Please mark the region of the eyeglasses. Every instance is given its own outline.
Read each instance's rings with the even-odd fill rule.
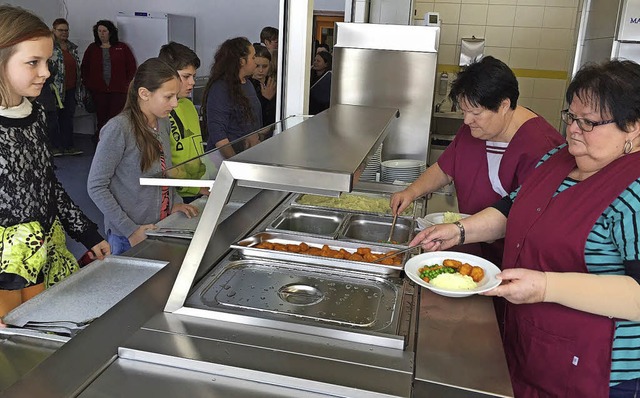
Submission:
[[[561,111],[561,119],[565,124],[570,125],[575,121],[580,129],[584,132],[591,132],[595,127],[607,124],[614,123],[616,120],[608,120],[597,122],[582,118],[578,118],[574,115],[570,113],[568,109]]]
[[[57,29],[57,28],[54,30],[61,32],[69,32],[69,29]]]

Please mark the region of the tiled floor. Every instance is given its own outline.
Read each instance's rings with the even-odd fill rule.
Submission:
[[[82,134],[75,134],[74,141],[76,147],[84,151],[83,155],[55,157],[56,173],[58,178],[67,192],[73,200],[83,211],[89,218],[99,226],[99,232],[105,236],[103,215],[90,198],[87,193],[87,179],[94,151],[94,146],[91,140],[92,135]],[[67,246],[71,252],[78,258],[82,256],[86,251],[85,247],[67,236]]]

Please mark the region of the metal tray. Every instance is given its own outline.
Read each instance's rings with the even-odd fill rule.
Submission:
[[[392,245],[402,247],[406,247],[413,236],[414,224],[413,220],[409,218],[399,217],[397,219],[392,238],[392,242],[387,242],[389,235],[393,219],[391,216],[377,216],[369,215],[353,214],[348,216],[338,236],[338,239],[346,239],[361,242],[368,244],[372,243],[382,245]]]
[[[31,323],[37,325],[50,324],[52,333],[67,328],[62,328],[55,325],[70,323],[77,324],[78,328],[85,326],[94,319],[99,317],[165,266],[168,262],[132,258],[121,256],[109,256],[102,260],[97,260],[74,274],[14,309],[2,319],[4,323],[16,326],[23,327]],[[37,330],[45,330],[42,326]]]
[[[198,292],[200,303],[204,308],[230,310],[242,312],[255,312],[273,314],[279,317],[293,318],[302,322],[312,321],[344,327],[371,331],[396,330],[395,320],[398,316],[401,287],[386,278],[375,275],[333,270],[333,272],[319,272],[317,267],[302,267],[294,263],[286,263],[263,259],[246,259],[228,263]]]
[[[301,262],[308,262],[336,268],[355,270],[374,274],[385,275],[398,276],[403,269],[402,265],[396,266],[329,258],[304,254],[256,248],[254,246],[264,241],[268,241],[272,243],[289,244],[299,244],[303,242],[319,248],[326,244],[332,249],[336,250],[344,249],[353,253],[357,248],[365,246],[371,249],[372,253],[386,253],[392,250],[389,246],[373,245],[364,245],[360,243],[344,241],[340,241],[310,236],[304,236],[271,232],[261,232],[231,245],[231,247],[240,251],[243,255],[278,260]],[[404,255],[402,263],[406,261],[406,255]]]
[[[383,212],[358,210],[356,209],[320,205],[320,206],[299,203],[300,199],[306,194],[299,194],[294,197],[292,204],[293,206],[297,206],[302,208],[315,209],[321,209],[338,210],[360,214],[372,214],[376,215],[385,214],[391,214],[391,209],[387,205]],[[343,194],[347,195],[361,196],[367,198],[384,199],[388,204],[390,200],[390,195],[367,193],[353,192],[355,193]],[[413,210],[402,214],[404,216],[413,217],[415,218],[421,211],[421,206],[419,200],[413,202]]]
[[[302,209],[293,207],[285,209],[267,228],[267,231],[284,231],[294,233],[317,235],[335,238],[337,235],[347,214],[342,212],[313,209]]]

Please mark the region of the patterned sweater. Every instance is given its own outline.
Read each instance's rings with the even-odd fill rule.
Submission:
[[[82,243],[85,247],[91,248],[104,239],[98,232],[98,226],[87,218],[65,191],[55,175],[52,156],[47,145],[45,114],[41,105],[35,102],[31,114],[26,117],[17,119],[0,116],[0,225],[7,226],[34,221],[38,221],[47,232],[51,227],[56,217],[58,217],[67,233],[74,239]]]

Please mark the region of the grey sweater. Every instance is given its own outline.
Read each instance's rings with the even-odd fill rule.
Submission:
[[[100,132],[100,139],[92,163],[87,182],[88,194],[104,215],[105,230],[117,235],[128,237],[141,225],[159,222],[162,198],[161,187],[140,185],[140,178],[152,176],[161,172],[160,160],[156,161],[151,168],[143,173],[140,169],[141,152],[137,146],[130,121],[122,112],[107,122]],[[168,119],[158,119],[159,137],[162,143],[167,168],[171,167],[170,124]],[[182,203],[182,200],[174,188],[170,187],[170,208],[176,203]]]

